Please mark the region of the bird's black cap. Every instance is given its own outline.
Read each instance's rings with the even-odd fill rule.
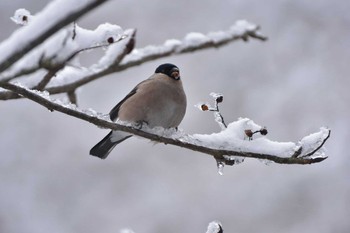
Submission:
[[[157,70],[156,68],[155,73],[161,73],[166,75],[170,77],[171,77],[171,75],[174,70],[175,67],[178,71],[180,69],[177,66],[170,63],[166,63],[164,64],[163,64],[157,67]]]

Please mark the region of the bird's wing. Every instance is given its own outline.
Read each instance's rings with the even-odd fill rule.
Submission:
[[[142,85],[144,83],[149,81],[149,79],[147,79],[138,84],[135,88],[131,90],[131,92],[124,97],[110,112],[109,114],[112,121],[115,121],[118,117],[119,110],[121,106],[125,101],[136,93],[140,85]]]

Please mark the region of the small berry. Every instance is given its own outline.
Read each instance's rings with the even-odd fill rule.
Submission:
[[[208,111],[209,109],[207,105],[206,104],[202,104],[201,107],[202,111]]]
[[[114,43],[114,38],[113,37],[109,37],[107,40],[107,42],[111,44],[112,43]]]
[[[267,129],[265,128],[264,128],[260,129],[261,136],[262,135],[267,135],[268,133]]]
[[[223,96],[220,96],[216,98],[216,102],[219,103],[223,102]]]
[[[248,129],[249,130],[245,130],[245,134],[250,138],[254,135],[253,134],[252,130]]]

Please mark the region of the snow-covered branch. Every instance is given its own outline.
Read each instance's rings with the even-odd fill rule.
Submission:
[[[0,72],[4,71],[30,51],[43,42],[52,35],[62,28],[96,7],[107,0],[79,0],[74,2],[74,8],[70,0],[56,0],[51,3],[33,19],[29,25],[19,29],[14,33],[5,41],[0,44]]]
[[[123,131],[157,142],[173,145],[208,154],[212,156],[222,164],[231,165],[242,161],[242,158],[252,158],[271,161],[281,164],[311,164],[320,162],[327,158],[324,153],[323,148],[324,144],[330,136],[330,130],[326,128],[321,128],[320,131],[305,137],[297,143],[289,142],[278,142],[272,141],[264,136],[257,137],[253,140],[249,140],[245,132],[248,128],[253,131],[263,128],[247,118],[242,118],[234,122],[230,123],[226,129],[218,133],[205,135],[201,134],[188,135],[180,131],[157,129],[139,129],[135,128],[131,125],[111,122],[106,115],[99,114],[92,110],[82,110],[70,103],[66,104],[59,100],[52,99],[48,93],[28,89],[22,86],[9,83],[0,83],[1,87],[7,89],[33,101],[47,108],[51,111],[58,111],[66,114],[89,122],[99,127]]]
[[[48,50],[51,54],[55,54],[50,49],[50,42],[47,47],[43,46],[42,52],[36,52],[34,56],[30,54],[25,58],[18,62],[8,71],[2,74],[3,80],[8,81],[17,77],[36,71],[41,68],[45,68],[49,72],[55,70],[55,74],[49,81],[45,90],[52,94],[73,92],[79,87],[106,75],[133,67],[149,61],[177,54],[187,53],[210,48],[216,48],[240,39],[247,41],[249,37],[265,41],[267,38],[259,33],[259,26],[255,25],[243,20],[238,21],[226,31],[211,32],[206,34],[196,33],[189,33],[181,40],[171,39],[166,41],[161,45],[152,45],[138,49],[134,49],[135,38],[136,30],[132,29],[125,30],[123,33],[123,39],[117,43],[110,44],[103,57],[95,64],[87,68],[74,66],[66,64],[71,58],[73,53],[75,56],[77,49],[67,43],[60,43],[66,51],[58,60],[56,55],[54,59],[46,54]],[[58,41],[71,41],[72,33],[78,37],[81,33],[80,31],[67,29],[58,40],[56,37],[51,39],[56,45]],[[0,92],[0,99],[5,100],[20,97],[12,92]],[[39,84],[31,84],[31,88],[35,89]],[[84,35],[87,38],[91,37],[91,32],[88,36],[86,32]],[[90,48],[91,44],[89,46],[85,43],[85,48]],[[62,48],[59,49],[60,53],[62,55]],[[111,28],[113,26],[108,26],[106,30]],[[118,35],[117,31],[114,35]],[[31,79],[30,75],[27,79]]]
[[[116,44],[127,37],[120,26],[107,23],[99,25],[95,30],[89,30],[81,28],[74,23],[72,27],[68,27],[60,31],[43,43],[36,49],[23,56],[21,59],[8,69],[1,74],[1,81],[9,81],[21,76],[24,74],[30,74],[42,68],[48,71],[55,71],[55,74],[65,67],[77,66],[78,61],[70,61],[82,52],[98,48],[111,46],[112,44]],[[120,43],[116,47],[122,47],[124,43]],[[34,78],[30,76],[25,78],[27,79]],[[115,57],[120,53],[115,53]],[[113,52],[118,52],[114,50]]]
[[[62,85],[61,79],[68,75],[63,71],[57,75],[47,90],[48,91],[53,94],[61,93],[67,90],[72,90],[94,80],[109,74],[125,70],[132,67],[142,64],[146,62],[173,55],[187,53],[210,48],[216,48],[240,39],[247,41],[249,37],[265,41],[267,38],[259,33],[259,26],[255,25],[243,20],[238,21],[226,31],[219,31],[206,34],[198,33],[188,33],[183,40],[171,39],[166,41],[161,45],[151,45],[138,49],[134,49],[124,57],[111,63],[106,58],[107,65],[102,66],[102,70],[95,66],[81,72],[78,70],[75,71],[72,79],[72,73],[68,73],[70,77],[69,81]]]

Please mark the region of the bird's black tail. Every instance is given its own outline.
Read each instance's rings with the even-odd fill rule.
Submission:
[[[130,137],[132,136],[130,135],[129,135],[118,138],[117,139],[115,135],[112,135],[113,131],[112,131],[107,135],[98,143],[90,150],[90,155],[92,155],[98,157],[102,159],[105,159],[117,144],[118,144]]]

